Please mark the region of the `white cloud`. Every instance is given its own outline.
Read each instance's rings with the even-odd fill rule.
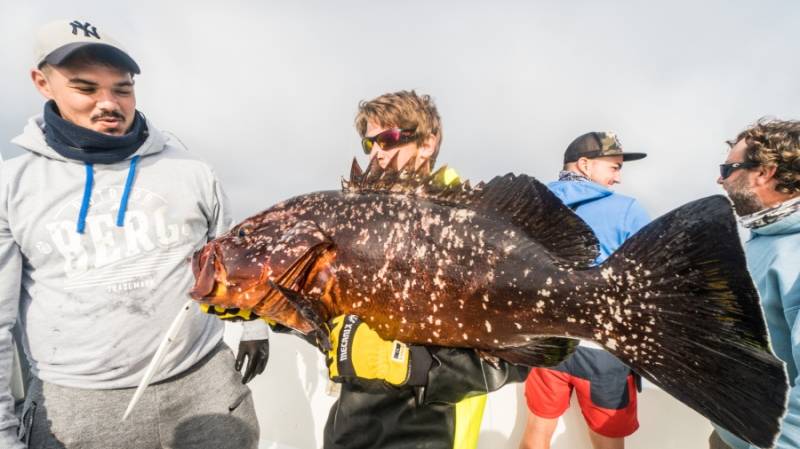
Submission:
[[[621,191],[640,197],[655,216],[689,200],[718,191],[714,183],[716,166],[724,156],[725,140],[764,114],[798,118],[800,64],[792,37],[800,17],[800,7],[791,1],[750,4],[678,2],[656,6],[627,2],[610,7],[596,2],[572,2],[563,5],[543,2],[406,2],[402,5],[372,2],[298,2],[287,4],[252,2],[168,2],[142,1],[129,4],[77,1],[66,5],[54,2],[4,3],[0,15],[0,32],[7,43],[0,50],[4,105],[0,114],[0,137],[7,142],[42,105],[27,78],[34,27],[50,19],[81,16],[109,30],[131,50],[144,70],[137,83],[139,106],[158,126],[171,130],[216,166],[240,216],[262,209],[283,198],[313,190],[336,188],[352,157],[360,153],[352,122],[358,100],[409,87],[435,96],[443,116],[445,137],[440,161],[455,167],[468,178],[483,179],[509,171],[526,172],[545,180],[555,176],[564,146],[575,136],[591,129],[615,129],[626,147],[649,151],[650,158],[626,167]],[[13,155],[16,150],[6,146],[2,152]]]

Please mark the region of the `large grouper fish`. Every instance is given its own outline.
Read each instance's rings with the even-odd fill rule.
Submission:
[[[329,346],[326,321],[339,314],[356,314],[385,339],[410,343],[475,349],[483,357],[532,366],[553,366],[568,357],[579,339],[595,341],[647,379],[698,412],[759,447],[771,447],[785,409],[787,378],[782,362],[771,353],[758,295],[748,273],[730,202],[720,195],[697,200],[662,216],[638,232],[604,262],[596,267],[597,241],[590,228],[542,184],[529,176],[508,174],[471,187],[468,182],[445,183],[443,169],[431,174],[411,174],[408,170],[384,169],[373,163],[364,172],[355,161],[342,190],[317,192],[291,198],[247,219],[196,253],[192,263],[197,282],[190,294],[199,302],[229,309],[245,309],[306,336],[322,348]]]

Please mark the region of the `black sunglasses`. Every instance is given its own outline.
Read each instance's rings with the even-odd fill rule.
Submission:
[[[382,150],[387,151],[415,140],[416,138],[415,130],[409,129],[391,128],[372,137],[364,137],[362,140],[362,148],[365,154],[369,155],[376,141]]]
[[[720,164],[720,175],[723,180],[727,178],[736,170],[742,168],[753,168],[759,166],[760,164],[756,162],[748,162],[737,162],[724,164]]]

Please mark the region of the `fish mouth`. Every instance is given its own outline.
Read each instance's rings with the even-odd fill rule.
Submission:
[[[188,295],[199,302],[224,307],[231,307],[251,309],[262,300],[269,289],[266,285],[266,266],[262,268],[258,281],[252,282],[245,286],[238,282],[232,286],[228,278],[228,272],[223,262],[222,249],[213,242],[193,254],[191,265],[195,278],[195,283]]]
[[[216,273],[223,268],[219,262],[221,259],[218,249],[215,244],[210,244],[205,247],[194,254],[192,260],[192,269],[196,280],[194,285],[189,294],[194,300],[200,300],[211,296],[218,288]]]

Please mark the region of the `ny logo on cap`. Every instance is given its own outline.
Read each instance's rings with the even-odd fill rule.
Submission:
[[[89,22],[82,23],[76,20],[75,20],[69,24],[72,26],[72,34],[77,35],[78,33],[78,28],[84,32],[85,37],[94,37],[100,40],[100,36],[97,32],[96,27],[92,26]]]

